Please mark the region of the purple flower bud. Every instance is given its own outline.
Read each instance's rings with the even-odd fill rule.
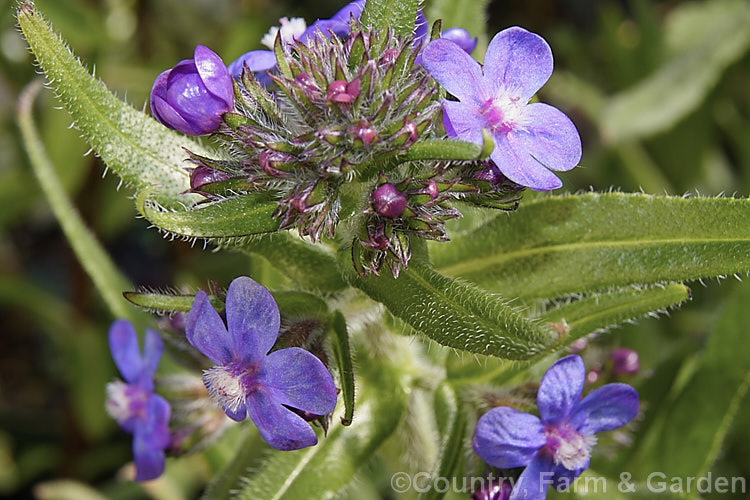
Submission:
[[[394,219],[402,215],[406,207],[407,200],[404,194],[396,188],[396,186],[390,183],[385,183],[374,191],[371,196],[372,205],[375,212],[382,216]]]
[[[425,188],[426,191],[432,199],[434,199],[438,197],[439,193],[437,186],[434,180],[430,179],[427,184]]]
[[[400,51],[394,48],[385,50],[380,59],[380,64],[384,66],[394,64],[400,55]]]
[[[348,129],[349,134],[354,137],[355,143],[361,141],[362,145],[368,146],[379,140],[377,133],[368,120],[361,120]]]
[[[591,370],[586,374],[585,383],[588,384],[595,384],[601,377],[602,372],[600,368],[595,368]]]
[[[293,157],[285,153],[277,151],[265,149],[260,154],[258,162],[262,169],[268,174],[275,177],[283,177],[287,176],[286,167],[291,163],[293,163]]]
[[[220,182],[229,178],[229,175],[224,172],[205,166],[198,166],[191,171],[190,178],[191,191],[199,191],[202,186],[216,182]]]
[[[478,171],[474,173],[474,179],[487,182],[495,186],[499,185],[506,179],[499,170],[494,164],[491,164],[486,168]]]
[[[240,78],[242,74],[243,68],[247,67],[259,83],[265,87],[271,85],[272,81],[267,72],[276,69],[276,59],[273,51],[265,50],[254,50],[244,54],[234,61],[228,67],[228,72],[234,78]]]
[[[613,363],[612,371],[614,375],[634,375],[639,371],[640,367],[639,354],[635,351],[628,348],[618,348],[611,352],[610,358]]]
[[[393,138],[397,146],[402,147],[407,147],[416,142],[419,136],[419,132],[417,126],[414,122],[410,120],[406,120],[403,126],[399,131],[394,134]]]
[[[368,240],[361,243],[366,247],[375,250],[383,250],[387,248],[389,240],[385,232],[385,225],[381,222],[372,227],[368,227]]]
[[[472,495],[470,500],[507,500],[509,497],[512,490],[512,486],[511,483],[502,479],[490,479],[487,483],[475,491]]]
[[[183,60],[173,68],[160,74],[155,81],[151,92],[150,103],[152,114],[160,122],[168,127],[192,136],[205,135],[216,132],[222,124],[222,115],[234,108],[234,95],[232,81],[227,68],[219,56],[206,47],[200,45],[195,48],[194,59]]]
[[[295,78],[295,83],[298,88],[310,99],[317,97],[320,93],[317,84],[316,80],[308,73],[303,72],[298,74]]]
[[[342,80],[335,80],[329,84],[326,97],[329,102],[344,104],[352,104],[360,94],[360,82],[359,78],[357,78],[349,83]]]
[[[476,37],[472,38],[468,31],[462,28],[451,28],[441,33],[441,38],[452,41],[468,54],[471,54],[476,47],[478,40]]]

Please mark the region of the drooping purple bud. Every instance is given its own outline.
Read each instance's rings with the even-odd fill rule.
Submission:
[[[394,134],[393,139],[395,144],[400,147],[407,147],[416,142],[419,136],[419,132],[416,124],[410,120],[406,120],[402,128]]]
[[[266,149],[261,152],[258,160],[259,164],[264,171],[268,174],[275,177],[285,177],[287,174],[288,166],[294,163],[293,157],[285,153],[273,150]]]
[[[441,33],[441,38],[449,40],[455,43],[468,54],[471,54],[476,47],[478,40],[476,37],[472,38],[470,34],[464,28],[451,28]]]
[[[490,165],[486,168],[478,171],[474,173],[474,179],[490,183],[493,187],[498,185],[504,182],[505,178],[499,170],[495,165]]]
[[[344,104],[352,104],[360,94],[360,81],[358,77],[351,82],[348,83],[342,80],[335,80],[329,84],[326,97],[329,102]]]
[[[379,61],[381,65],[385,66],[394,64],[400,55],[400,51],[394,48],[388,49],[382,53]]]
[[[200,191],[200,188],[205,185],[226,180],[230,177],[228,174],[219,170],[213,169],[209,167],[201,165],[193,169],[190,175],[190,186],[192,191]]]
[[[618,348],[611,352],[610,358],[613,364],[612,373],[615,375],[634,375],[639,371],[640,367],[639,354],[635,351],[628,348]]]
[[[486,484],[475,491],[472,495],[470,500],[507,500],[511,494],[512,488],[511,483],[502,479],[489,479]]]
[[[354,138],[355,145],[364,146],[368,146],[379,140],[379,137],[376,131],[372,126],[368,120],[361,120],[351,126],[348,130],[349,134]]]
[[[437,198],[439,194],[439,192],[436,184],[434,180],[430,179],[425,187],[425,189],[427,193],[433,199]]]
[[[192,136],[205,135],[216,132],[222,124],[222,115],[234,108],[234,95],[232,81],[226,66],[218,55],[206,47],[200,45],[195,48],[194,59],[183,60],[173,68],[160,74],[155,81],[150,95],[150,105],[153,116],[166,126]]]
[[[368,240],[361,243],[366,247],[375,250],[383,250],[387,248],[389,240],[385,232],[385,225],[381,222],[376,224],[372,227],[368,227]]]
[[[402,192],[398,190],[394,184],[386,183],[374,190],[371,196],[372,205],[375,212],[382,216],[394,219],[402,215],[406,207],[407,202],[406,197]]]
[[[317,97],[320,93],[317,84],[316,80],[308,73],[303,72],[298,74],[295,78],[295,82],[297,87],[310,99]]]

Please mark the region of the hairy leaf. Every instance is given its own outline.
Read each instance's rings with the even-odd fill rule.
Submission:
[[[154,195],[163,205],[175,206],[179,203],[188,203],[194,196],[179,194],[189,188],[189,176],[185,170],[186,148],[202,155],[211,154],[194,141],[165,127],[150,117],[119,99],[109,91],[101,81],[95,78],[86,70],[60,37],[55,33],[29,0],[19,5],[17,16],[19,25],[50,85],[55,91],[65,107],[75,120],[77,126],[111,170],[127,183],[139,189],[159,186]]]
[[[750,200],[726,198],[688,198],[616,193],[550,197],[522,204],[516,212],[506,217],[500,216],[446,245],[440,244],[431,246],[432,261],[436,268],[451,275],[465,277],[485,288],[498,291],[506,296],[526,299],[553,298],[574,293],[586,293],[641,284],[683,281],[749,272],[750,266]]]
[[[333,315],[332,327],[334,334],[334,352],[339,372],[342,398],[344,402],[345,411],[340,421],[345,425],[350,425],[353,419],[354,414],[355,392],[354,374],[346,321],[343,315],[338,310]]]
[[[359,277],[355,273],[347,250],[342,250],[339,254],[340,269],[350,284],[362,290],[371,298],[384,304],[395,316],[442,345],[477,353],[512,359],[528,359],[544,349],[555,340],[552,331],[540,322],[531,320],[498,297],[487,293],[470,284],[444,276],[435,271],[423,260],[413,257],[407,270],[401,272],[397,280],[387,273],[376,276]]]
[[[136,207],[143,216],[156,227],[170,235],[187,239],[202,238],[218,243],[236,240],[247,236],[271,232],[278,230],[279,222],[271,217],[278,205],[265,194],[246,194],[194,206],[186,210],[172,210],[164,208],[151,198],[151,190],[139,192],[136,198]]]
[[[396,35],[409,35],[413,33],[420,0],[367,0],[366,4],[361,16],[361,22],[363,26],[371,26],[377,30],[393,29]]]

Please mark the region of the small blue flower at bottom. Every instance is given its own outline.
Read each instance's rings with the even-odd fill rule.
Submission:
[[[136,471],[135,480],[140,481],[154,479],[162,474],[165,466],[165,449],[170,445],[170,434],[168,426],[170,415],[170,407],[166,400],[155,394],[153,378],[163,350],[163,344],[158,334],[150,329],[146,329],[143,354],[140,353],[136,331],[128,321],[119,318],[109,328],[109,343],[113,359],[125,382],[119,381],[112,382],[107,385],[106,411],[127,432],[133,434],[133,452]]]
[[[622,426],[634,418],[638,412],[639,400],[637,392],[627,384],[615,383],[604,385],[580,399],[585,379],[585,366],[580,356],[572,355],[559,360],[548,369],[542,379],[537,397],[540,418],[508,407],[493,408],[479,419],[473,442],[474,452],[490,465],[500,468],[526,467],[514,486],[509,500],[544,500],[549,484],[559,490],[565,490],[589,465],[591,449],[596,442],[595,433],[611,430]]]
[[[248,277],[238,277],[230,284],[226,299],[226,326],[204,292],[198,292],[187,318],[186,333],[188,342],[218,365],[204,371],[203,379],[212,399],[219,404],[230,418],[239,422],[249,415],[265,441],[278,450],[293,450],[315,445],[318,439],[310,425],[289,408],[324,416],[334,410],[337,398],[336,388],[329,372],[319,359],[304,349],[292,347],[269,352],[276,342],[280,325],[279,308],[268,290]]]

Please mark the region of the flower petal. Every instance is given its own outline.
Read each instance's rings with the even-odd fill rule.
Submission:
[[[508,407],[498,407],[490,410],[479,419],[473,441],[473,448],[475,453],[490,465],[500,468],[509,468],[525,466],[530,463],[538,451],[546,442],[544,427],[538,418],[527,413]]]
[[[237,78],[241,76],[244,65],[247,65],[250,71],[257,74],[253,75],[263,84],[267,86],[266,79],[270,85],[270,80],[265,72],[272,69],[276,66],[276,59],[274,53],[268,50],[256,50],[245,53],[229,65],[228,70],[231,76]]]
[[[330,19],[331,20],[344,22],[348,24],[351,15],[352,16],[357,19],[360,17],[365,5],[365,0],[354,0],[335,13]]]
[[[524,119],[528,125],[516,128],[509,133],[520,145],[524,149],[547,168],[558,171],[567,171],[577,166],[581,158],[582,149],[580,136],[575,126],[567,116],[555,107],[542,103],[533,103],[524,108]]]
[[[185,330],[187,339],[190,344],[218,365],[226,365],[236,359],[236,354],[233,350],[234,344],[221,318],[211,304],[205,292],[201,290],[197,292],[194,301],[187,318]]]
[[[570,355],[559,360],[550,367],[542,378],[537,396],[537,403],[542,421],[546,424],[559,424],[567,418],[573,408],[580,402],[585,376],[585,368],[582,358],[577,355]]]
[[[453,137],[457,137],[462,140],[480,145],[483,145],[482,128],[482,120],[473,108],[460,102],[443,100],[443,120],[447,135]]]
[[[553,59],[551,49],[543,38],[520,27],[511,27],[500,32],[494,36],[488,47],[484,63],[484,84],[492,93],[492,97],[503,93],[526,102],[544,85],[551,75],[553,68]]]
[[[585,470],[589,467],[590,459],[586,461],[585,465],[574,470],[570,470],[561,465],[554,466],[554,475],[552,479],[552,485],[556,490],[561,491],[568,489],[575,479]]]
[[[522,473],[516,482],[510,495],[509,500],[543,500],[545,499],[548,486],[552,483],[554,464],[551,456],[542,452],[537,454]]]
[[[158,96],[152,94],[151,99],[151,108],[155,118],[164,125],[170,128],[189,135],[202,135],[202,131],[199,130],[186,120],[164,99]]]
[[[325,415],[330,413],[335,409],[337,399],[336,388],[331,375],[320,360],[308,351],[297,347],[291,347],[270,353],[264,360],[259,377],[259,383],[273,392],[279,403],[301,410],[318,415]]]
[[[135,426],[133,440],[133,452],[136,469],[136,480],[141,481],[154,479],[162,474],[165,466],[165,456],[164,449],[170,444],[170,435],[168,425],[170,414],[169,404],[160,396],[152,395],[149,402],[145,419]]]
[[[200,76],[196,73],[182,74],[178,72],[175,78],[170,75],[167,91],[167,102],[195,129],[201,131],[201,134],[208,134],[214,132],[222,121],[221,115],[228,110],[227,105],[219,98],[213,95],[205,86]]]
[[[139,380],[139,385],[143,388],[149,391],[153,391],[153,378],[158,366],[164,347],[163,343],[158,333],[150,328],[146,328],[145,332],[142,365]]]
[[[132,384],[137,382],[142,368],[142,361],[138,343],[138,338],[134,327],[129,321],[122,319],[118,319],[111,325],[108,333],[110,349],[114,362],[125,381]]]
[[[298,415],[286,408],[269,393],[261,388],[248,394],[247,401],[247,408],[249,416],[255,424],[264,440],[275,449],[288,451],[315,445],[317,441],[317,437],[308,423]]]
[[[465,104],[478,107],[490,97],[483,81],[480,65],[457,45],[453,41],[438,39],[429,43],[421,53],[423,65],[434,79],[448,92],[456,97]]]
[[[248,277],[238,277],[230,284],[226,299],[226,312],[228,329],[239,361],[246,363],[252,363],[264,357],[273,346],[277,338],[280,325],[279,311],[275,301],[269,291],[264,287]]]
[[[573,410],[570,416],[569,423],[572,427],[584,434],[591,434],[615,429],[626,424],[637,415],[639,407],[639,397],[637,391],[629,385],[620,383],[612,383],[603,386],[589,393]]]
[[[195,66],[204,84],[209,91],[225,103],[226,107],[231,108],[234,103],[234,95],[232,82],[227,68],[220,57],[210,49],[199,44],[194,51],[194,56]]]
[[[495,163],[500,171],[508,178],[519,185],[525,186],[537,191],[544,191],[556,189],[562,186],[562,181],[546,167],[532,157],[513,136],[506,134],[494,134],[495,147],[490,157]]]

